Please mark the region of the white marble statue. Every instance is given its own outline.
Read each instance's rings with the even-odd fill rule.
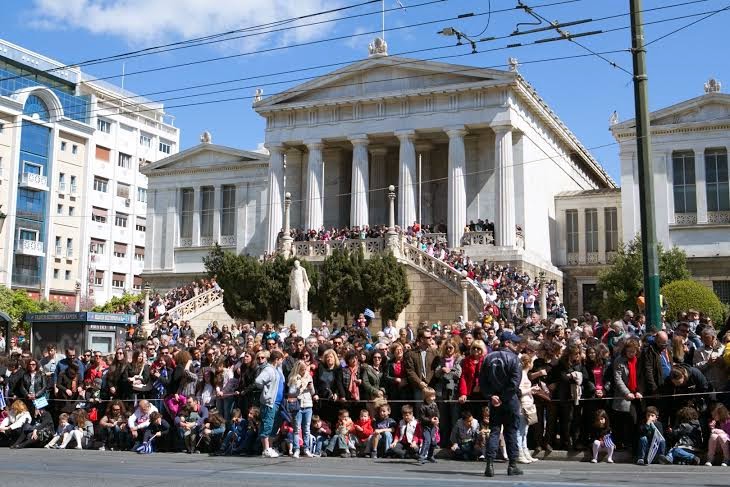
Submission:
[[[309,281],[306,269],[301,266],[299,261],[295,259],[294,266],[289,276],[290,296],[290,305],[292,310],[308,311],[308,292],[311,286]]]

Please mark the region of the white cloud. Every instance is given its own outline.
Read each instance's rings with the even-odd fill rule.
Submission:
[[[202,36],[229,30],[239,29],[335,8],[340,3],[326,0],[102,0],[33,0],[34,26],[40,28],[83,29],[95,34],[113,35],[124,39],[131,44],[137,45]],[[332,22],[319,25],[288,30],[275,34],[279,44],[287,42],[301,42],[323,37],[331,29]],[[245,38],[242,43],[248,47],[260,45],[263,35]],[[298,23],[307,23],[324,20],[326,16],[317,16]]]

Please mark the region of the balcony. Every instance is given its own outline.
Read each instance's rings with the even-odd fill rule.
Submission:
[[[44,248],[44,244],[42,241],[32,240],[17,240],[15,247],[15,253],[21,255],[33,256],[38,257],[42,257],[45,255]]]
[[[47,177],[39,174],[31,173],[23,173],[19,185],[21,188],[38,191],[49,191],[48,182]]]

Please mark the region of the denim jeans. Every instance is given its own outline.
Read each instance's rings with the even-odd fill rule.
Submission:
[[[435,435],[435,428],[432,426],[422,426],[423,442],[420,451],[419,455],[422,460],[433,457],[435,446],[436,448]]]
[[[310,437],[310,430],[312,414],[312,407],[307,408],[302,408],[297,412],[294,423],[294,448],[295,450],[299,448],[301,432],[303,431],[304,435],[303,440],[304,449],[309,451]]]
[[[676,448],[672,448],[666,456],[668,460],[672,463],[676,460],[678,461],[691,462],[695,456],[692,452],[685,450],[682,448],[674,447]]]
[[[393,441],[393,435],[390,431],[386,431],[379,434],[371,436],[368,443],[368,448],[372,453],[376,437],[378,438],[377,445],[377,449],[376,454],[381,457],[385,455]]]
[[[639,437],[638,448],[638,452],[637,459],[646,460],[649,447],[649,438],[645,436]],[[665,454],[666,448],[666,444],[665,440],[661,440],[659,444],[659,448],[656,455],[661,455]]]
[[[527,435],[529,426],[528,421],[524,414],[520,414],[520,421],[519,426],[517,432],[517,447],[520,454],[523,450],[527,449]]]

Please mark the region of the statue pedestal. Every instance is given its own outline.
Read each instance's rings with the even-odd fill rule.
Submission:
[[[296,325],[297,333],[302,337],[306,339],[311,334],[312,328],[312,313],[308,311],[294,310],[288,310],[285,314],[284,325],[288,327],[292,323]]]

